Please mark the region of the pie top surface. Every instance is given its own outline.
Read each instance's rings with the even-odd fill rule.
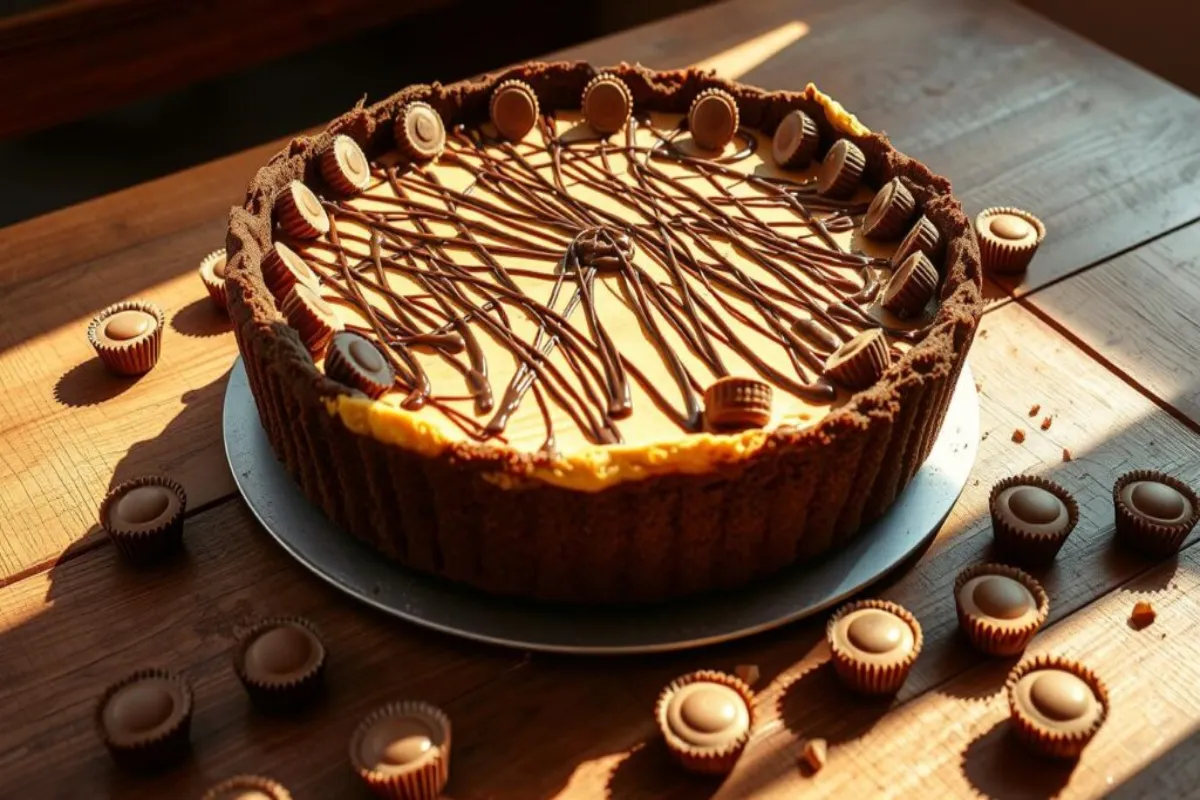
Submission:
[[[431,160],[414,159],[395,149],[372,159],[366,189],[356,196],[321,195],[332,229],[317,239],[288,241],[321,278],[320,294],[333,308],[342,326],[378,342],[397,379],[377,401],[342,397],[342,417],[385,413],[403,418],[430,440],[446,444],[466,440],[540,454],[564,463],[594,456],[598,450],[643,449],[713,433],[705,415],[704,390],[724,375],[752,378],[771,386],[770,420],[753,432],[813,425],[854,393],[823,374],[825,361],[836,347],[864,330],[883,329],[893,360],[923,335],[936,310],[934,302],[903,320],[880,306],[896,243],[871,240],[862,234],[862,220],[875,191],[860,182],[844,200],[818,194],[819,161],[787,170],[775,164],[770,135],[741,126],[721,151],[704,150],[693,140],[684,115],[635,110],[624,128],[606,138],[592,129],[579,109],[541,109],[537,124],[519,141],[509,142],[491,124],[447,127],[444,150]]]

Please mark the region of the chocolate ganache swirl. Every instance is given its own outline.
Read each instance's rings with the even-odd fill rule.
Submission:
[[[850,394],[823,376],[824,361],[834,349],[864,330],[882,327],[892,350],[902,350],[924,334],[925,316],[901,321],[879,307],[877,297],[891,270],[891,247],[863,239],[859,224],[873,193],[863,186],[846,201],[819,196],[812,170],[785,171],[771,163],[770,139],[743,127],[721,154],[700,151],[679,115],[634,113],[623,131],[598,138],[575,111],[544,115],[522,142],[505,142],[487,125],[449,130],[444,151],[434,162],[415,162],[394,151],[371,163],[372,179],[365,193],[350,199],[322,199],[332,224],[327,237],[293,245],[321,279],[321,291],[349,329],[378,341],[397,374],[392,401],[477,441],[493,440],[553,454],[598,444],[645,443],[704,430],[703,391],[711,382],[728,375],[754,376],[776,388],[776,424],[808,425]]]

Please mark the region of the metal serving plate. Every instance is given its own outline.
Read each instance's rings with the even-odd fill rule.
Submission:
[[[228,460],[237,485],[253,513],[283,548],[313,573],[362,602],[412,623],[470,639],[530,650],[594,654],[646,653],[685,649],[744,637],[818,613],[882,578],[935,535],[965,485],[976,456],[979,440],[978,400],[969,366],[963,369],[940,434],[926,463],[884,517],[865,530],[846,548],[814,562],[793,567],[745,589],[657,604],[615,608],[570,606],[491,596],[396,566],[339,529],[311,504],[275,457],[259,421],[243,363],[239,360],[230,374],[224,408],[224,435]]]

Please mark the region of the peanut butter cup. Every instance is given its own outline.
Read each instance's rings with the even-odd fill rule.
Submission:
[[[527,83],[517,80],[507,80],[498,85],[491,96],[489,104],[489,114],[492,123],[503,138],[513,141],[520,141],[535,127],[540,110],[537,95]]]
[[[936,290],[939,278],[937,270],[923,253],[915,252],[903,262],[891,277],[883,293],[881,304],[887,310],[903,318],[921,315]]]
[[[870,599],[847,604],[834,613],[827,624],[826,637],[831,650],[833,663],[838,676],[847,687],[859,693],[873,695],[894,694],[903,684],[918,656],[923,643],[922,630],[915,617],[903,607],[889,601]]]
[[[202,796],[201,800],[292,800],[292,796],[288,790],[276,781],[256,775],[240,775],[225,780],[212,787]]]
[[[1005,657],[1021,653],[1045,621],[1049,608],[1049,600],[1042,586],[1031,576],[1021,570],[1001,564],[984,563],[966,569],[956,577],[954,592],[960,628],[975,648],[989,655]]]
[[[214,304],[223,311],[227,310],[227,295],[225,283],[225,274],[227,262],[226,251],[222,248],[207,255],[201,262],[198,269],[199,276]]]
[[[327,233],[330,228],[330,220],[321,202],[308,186],[300,181],[293,180],[278,193],[274,205],[274,216],[281,229],[287,234],[299,239],[315,239]]]
[[[1034,566],[1044,566],[1052,562],[1077,523],[1079,514],[1077,503],[1065,489],[1056,483],[1037,476],[1014,476],[1002,480],[993,486],[990,498],[990,509],[996,546],[1002,555],[1019,563]]]
[[[871,202],[863,221],[863,234],[870,238],[881,240],[892,240],[906,231],[916,212],[916,203],[912,194],[899,178],[893,178],[880,189]]]
[[[859,334],[839,347],[826,359],[824,372],[828,378],[850,389],[862,389],[874,384],[882,375],[890,363],[890,354],[885,336],[880,329],[870,329]]]
[[[772,156],[779,167],[792,169],[806,167],[815,155],[820,140],[818,128],[813,120],[801,110],[793,110],[784,117],[775,131],[772,142]]]
[[[414,160],[427,161],[438,157],[445,147],[446,135],[444,124],[439,114],[428,103],[417,101],[407,103],[396,121],[394,131],[395,138],[401,151]]]
[[[712,431],[727,432],[765,426],[771,421],[772,391],[771,385],[756,379],[729,376],[718,379],[704,391],[705,408],[704,412],[706,424]]]
[[[175,765],[186,756],[189,748],[189,731],[193,708],[193,694],[187,681],[173,673],[157,669],[145,669],[130,674],[105,690],[97,703],[94,718],[99,736],[115,761],[123,767],[141,771],[151,771]]]
[[[262,271],[265,282],[275,299],[281,302],[299,282],[315,292],[319,287],[319,278],[301,257],[283,242],[274,242],[271,248],[266,251],[262,261]]]
[[[326,660],[326,649],[316,628],[307,620],[297,617],[283,617],[260,621],[240,636],[234,655],[234,669],[254,705],[261,710],[276,713],[300,710],[312,704],[321,692]]]
[[[110,306],[99,313],[90,323],[87,333],[89,341],[106,367],[115,374],[126,376],[138,376],[150,371],[156,364],[160,356],[165,319],[163,313],[156,305],[141,301],[125,301]]]
[[[846,139],[838,139],[831,147],[817,172],[817,191],[822,196],[835,199],[844,199],[853,195],[861,181],[861,177],[866,165],[865,155],[854,143]]]
[[[281,305],[280,310],[291,326],[296,330],[305,346],[312,354],[319,355],[324,351],[334,333],[342,329],[343,325],[330,304],[311,288],[304,284],[297,284],[290,291]]]
[[[1106,686],[1092,670],[1075,661],[1055,656],[1040,655],[1018,665],[1009,676],[1006,686],[1013,728],[1019,739],[1038,753],[1058,758],[1077,758],[1105,721],[1110,706]]]
[[[745,683],[734,676],[715,671],[701,670],[676,679],[663,689],[656,704],[655,717],[668,749],[684,768],[701,774],[722,775],[730,772],[747,744],[754,722],[753,693]]]
[[[690,106],[688,114],[688,124],[692,139],[698,147],[710,151],[721,151],[735,137],[739,123],[739,113],[736,101],[727,91],[711,88],[704,90],[697,95]]]
[[[1195,491],[1178,479],[1157,471],[1137,470],[1121,476],[1114,485],[1113,497],[1116,519],[1116,532],[1118,540],[1131,549],[1153,557],[1165,557],[1177,552],[1200,518],[1200,502]]]
[[[986,271],[994,273],[1020,273],[1026,270],[1046,234],[1045,226],[1036,216],[1020,209],[1009,207],[994,207],[983,210],[976,218],[975,225],[983,265]]]
[[[584,88],[581,104],[585,120],[595,132],[607,136],[624,129],[630,118],[633,105],[632,95],[623,81],[611,74],[601,74],[592,79]]]
[[[320,171],[327,185],[335,194],[345,197],[355,196],[363,192],[369,184],[371,176],[370,165],[361,148],[355,140],[343,134],[338,134],[322,153],[319,160]]]
[[[333,335],[325,357],[325,373],[330,378],[357,389],[372,397],[378,397],[393,387],[395,379],[395,371],[378,347],[370,340],[356,333],[341,331]]]
[[[389,705],[379,709],[364,719],[352,736],[349,747],[351,765],[375,795],[393,800],[433,800],[438,797],[448,780],[451,746],[451,724],[447,716],[435,707],[421,702],[407,701]]]
[[[102,502],[99,512],[100,523],[119,552],[130,562],[139,565],[148,565],[162,561],[181,550],[184,519],[186,508],[186,495],[181,485],[165,476],[146,476],[123,482],[111,490]]]
[[[941,252],[943,243],[939,231],[927,217],[922,215],[908,232],[894,253],[891,260],[893,264],[902,264],[916,252],[922,253],[933,262],[936,262]]]

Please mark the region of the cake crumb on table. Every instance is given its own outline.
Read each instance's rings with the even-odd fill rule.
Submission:
[[[1040,404],[1034,404],[1030,409],[1028,413],[1028,417],[1033,417],[1037,415],[1041,408]]]
[[[734,672],[737,677],[749,686],[753,688],[758,682],[760,678],[760,670],[757,664],[741,664],[736,666]]]
[[[797,755],[797,759],[802,768],[807,768],[808,774],[814,774],[822,769],[827,761],[827,741],[820,738],[807,739]]]
[[[1052,423],[1052,417],[1046,415],[1041,422],[1040,426],[1041,430],[1046,431],[1051,427]]]
[[[1138,601],[1134,606],[1130,618],[1130,622],[1132,626],[1139,630],[1148,626],[1154,622],[1156,618],[1156,612],[1150,602],[1146,601]]]
[[[1017,428],[1013,432],[1011,437],[1013,442],[1020,444],[1024,442],[1025,438],[1025,433],[1023,429]]]
[[[1068,462],[1072,461],[1073,457],[1071,452],[1069,449],[1064,447],[1062,453],[1062,458],[1063,462]]]

